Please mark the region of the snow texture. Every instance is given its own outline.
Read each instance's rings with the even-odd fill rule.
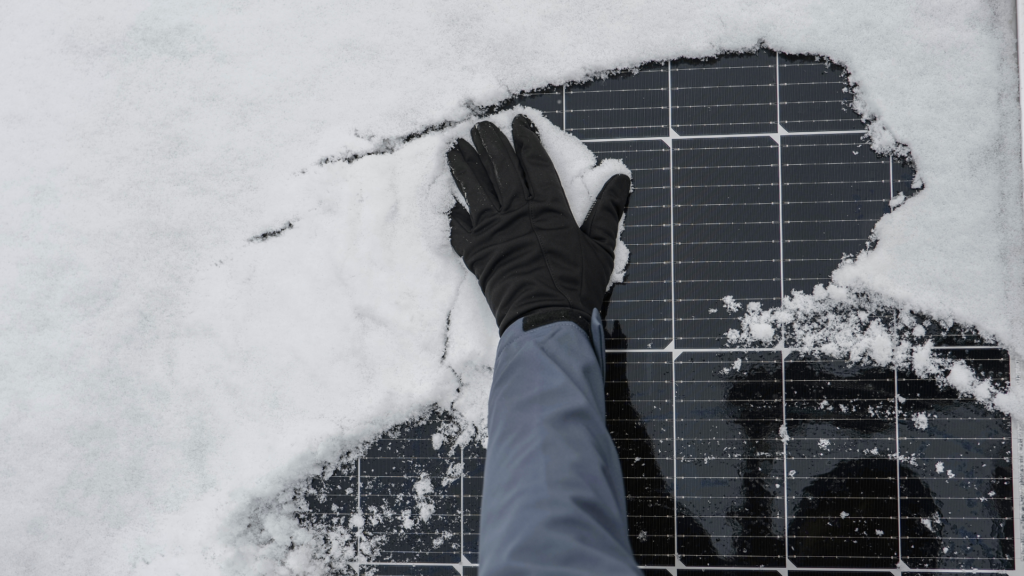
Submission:
[[[916,429],[921,430],[926,430],[928,427],[928,423],[929,423],[927,415],[925,412],[919,412],[914,414],[912,418],[913,423]]]
[[[9,3],[0,22],[0,182],[0,222],[6,235],[0,258],[0,487],[0,559],[11,574],[145,574],[316,573],[313,536],[293,523],[281,492],[388,427],[422,413],[431,405],[451,406],[482,427],[497,333],[478,288],[446,243],[452,185],[442,155],[453,136],[464,133],[480,109],[518,92],[658,60],[766,48],[825,55],[848,68],[876,150],[893,151],[899,142],[911,148],[925,189],[878,222],[876,248],[835,272],[834,281],[905,308],[974,325],[1018,353],[1024,350],[1020,133],[1012,4],[955,1],[823,3],[814,1],[758,2],[317,3],[308,5],[125,2],[69,4],[45,1]],[[545,127],[564,177],[578,185],[573,209],[585,207],[594,183],[622,166],[593,170],[580,144]],[[375,518],[360,513],[330,545],[341,547]],[[972,375],[948,366],[950,385],[983,391]],[[867,356],[892,354],[880,339],[860,352]],[[779,326],[762,322],[751,334],[761,339]],[[409,142],[404,137],[432,127],[446,128]],[[419,505],[395,519],[417,521]]]
[[[932,319],[923,319],[908,305],[901,306],[896,300],[883,295],[853,291],[841,285],[831,284],[827,287],[817,284],[811,294],[796,291],[784,298],[780,307],[766,310],[757,302],[749,303],[741,319],[741,328],[729,330],[727,337],[731,345],[771,345],[777,331],[786,335],[788,348],[819,357],[826,356],[854,363],[911,370],[919,378],[929,378],[955,389],[962,396],[1013,415],[1024,415],[1024,392],[1018,387],[1000,388],[992,379],[975,372],[967,363],[936,350],[933,339],[927,339],[925,326],[935,324]],[[919,413],[915,418],[915,426],[920,429],[927,429],[927,416]],[[896,320],[892,328],[886,326],[886,319]],[[821,408],[825,408],[828,402],[823,400]]]

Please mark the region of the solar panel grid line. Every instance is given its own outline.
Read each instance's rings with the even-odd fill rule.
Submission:
[[[356,459],[356,492],[357,496],[356,507],[356,513],[362,516],[363,512],[361,495],[362,481],[362,475],[361,473],[362,457]],[[357,550],[362,550],[364,545],[363,536],[362,531],[357,531],[356,538],[357,536]]]
[[[567,88],[565,84],[561,88],[562,119],[561,127],[564,132],[566,129],[566,96]]]
[[[780,134],[777,138],[778,157],[777,159],[778,167],[779,197],[778,195],[779,254],[780,301],[785,298],[785,267],[784,246],[785,242],[784,233],[783,200],[783,175],[782,168],[783,164],[781,140],[782,124],[781,117],[780,72],[779,53],[775,52],[775,74],[776,122],[777,130]],[[782,379],[783,395],[783,421],[785,421],[785,372],[783,363]],[[780,328],[780,342],[784,344],[786,340],[786,325]],[[786,442],[783,447],[784,452],[783,461],[785,461]],[[788,535],[785,548],[788,552]],[[789,493],[784,490],[784,494]]]
[[[464,561],[465,557],[465,488],[464,484],[465,466],[464,454],[465,446],[459,445],[459,460],[460,464],[459,477],[459,497],[460,501],[459,508],[459,549],[460,559]]]
[[[1018,531],[1024,521],[1024,484],[1024,434],[1021,429],[1021,424],[1019,418],[1011,418],[1011,440],[1013,447],[1014,468],[1017,473],[1016,478],[1011,478],[1010,486],[1013,505],[1012,511],[1013,525]],[[1008,367],[1011,385],[1019,388],[1024,385],[1024,374],[1021,370],[1021,362],[1019,357],[1013,356]],[[1024,561],[1024,530],[1021,530],[1014,540],[1014,558],[1018,561]]]
[[[784,132],[777,130],[770,132],[758,132],[735,134],[682,134],[674,133],[664,136],[634,137],[620,137],[590,138],[577,136],[583,143],[617,142],[644,141],[687,140],[700,139],[721,139],[744,138],[791,136],[834,135],[863,135],[868,133],[864,130],[845,130],[810,132]]]

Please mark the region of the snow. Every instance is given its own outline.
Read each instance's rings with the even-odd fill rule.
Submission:
[[[418,516],[421,521],[428,521],[435,511],[435,507],[433,503],[428,500],[427,495],[434,492],[429,474],[423,472],[420,478],[414,485],[415,499],[418,510]]]
[[[929,422],[926,412],[919,412],[914,414],[912,418],[913,423],[916,429],[921,430],[926,430]]]
[[[727,340],[732,345],[762,345],[771,343],[776,330],[787,333],[793,350],[816,356],[826,356],[854,363],[911,370],[917,377],[933,379],[958,391],[962,397],[971,398],[989,407],[999,409],[1009,414],[1024,415],[1024,392],[1017,386],[1003,392],[994,387],[991,378],[978,376],[963,360],[958,360],[936,349],[933,341],[926,338],[925,324],[933,321],[916,316],[912,306],[880,294],[858,292],[834,283],[827,286],[817,284],[810,295],[796,290],[784,298],[780,307],[764,310],[758,302],[749,303],[741,319],[741,328],[729,330]],[[895,326],[891,329],[882,322],[886,318],[895,318]],[[837,272],[851,265],[840,266]]]
[[[20,574],[316,573],[315,538],[289,520],[286,495],[290,487],[345,451],[437,403],[462,412],[470,434],[482,432],[496,329],[474,281],[447,246],[446,211],[452,188],[441,157],[452,136],[467,131],[474,110],[517,92],[655,60],[766,46],[787,52],[824,54],[848,67],[878,150],[909,146],[926,187],[878,224],[876,249],[837,271],[833,280],[896,305],[975,325],[1018,353],[1024,350],[1020,138],[1012,5],[956,2],[858,3],[781,2],[610,3],[540,2],[527,5],[463,3],[277,5],[113,1],[79,6],[45,1],[7,5],[0,27],[0,183],[0,221],[6,237],[0,257],[0,486],[0,555],[8,572]],[[574,192],[576,216],[613,165],[593,170],[579,143],[544,127]],[[849,336],[861,358],[914,357],[867,331]],[[985,380],[942,366],[971,392]],[[991,393],[991,403],[1015,411],[1017,397]],[[449,128],[406,143],[403,137],[432,126]],[[348,529],[364,530],[373,518],[356,514]],[[758,339],[779,324],[760,321],[754,331]],[[246,529],[256,517],[260,533]]]

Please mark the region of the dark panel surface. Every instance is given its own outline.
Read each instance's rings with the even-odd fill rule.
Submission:
[[[892,171],[893,193],[894,198],[902,193],[905,198],[909,198],[915,195],[920,191],[920,187],[915,187],[915,179],[916,171],[907,159],[894,158],[890,158]]]
[[[472,442],[463,448],[463,524],[463,555],[473,563],[477,563],[479,559],[479,534],[481,502],[486,451],[478,442]]]
[[[890,168],[888,158],[877,156],[859,134],[834,134],[836,135],[782,136],[782,182],[785,294],[797,289],[810,294],[815,284],[828,284],[832,273],[844,255],[855,255],[866,248],[867,242],[878,219],[889,211],[890,192]]]
[[[672,111],[672,127],[680,135],[753,134],[777,132],[776,58],[773,52],[761,51],[755,54],[729,55],[707,60],[679,60],[671,63]]]
[[[680,560],[687,566],[785,566],[783,479],[784,475],[783,444],[779,434],[783,421],[783,395],[781,355],[777,352],[739,353],[682,353],[676,362],[677,476],[677,505]]]
[[[629,354],[623,353],[608,353],[606,361],[606,411],[608,428],[619,454],[627,496],[627,511],[630,523],[630,541],[638,562],[643,566],[674,565],[673,452],[672,358],[670,353]]]
[[[564,127],[564,89],[560,86],[556,87],[552,87],[528,93],[516,98],[512,104],[516,104],[537,109],[541,111],[548,120],[559,127]]]
[[[789,132],[864,130],[864,125],[859,116],[852,108],[853,93],[849,87],[845,70],[841,67],[818,57],[779,55],[779,84],[780,118],[782,126]]]
[[[934,380],[918,378],[908,371],[898,373],[900,454],[900,494],[903,559],[911,568],[962,569],[1011,569],[1013,565],[1012,454],[1010,417],[991,411],[976,403],[963,401],[952,388],[939,386]],[[1002,350],[962,350],[948,353],[975,369],[979,376],[991,379],[994,390],[1006,391],[1009,380],[1009,358]]]
[[[625,282],[614,286],[611,291],[603,314],[607,349],[664,349],[672,340],[671,226],[670,149],[663,141],[592,142],[587,145],[599,159],[614,158],[623,160],[632,172],[633,188],[628,207],[629,214],[622,238],[630,250],[630,259]]]
[[[780,301],[780,284],[778,147],[770,137],[674,140],[673,144],[674,198],[673,214],[675,256],[676,348],[724,347],[726,330],[740,327],[723,306],[723,297],[730,296],[743,307],[750,302],[759,302],[765,307],[777,306]]]
[[[443,480],[460,461],[460,450],[451,444],[435,449],[433,435],[437,433],[440,415],[420,424],[406,427],[400,437],[382,439],[369,447],[360,460],[359,471],[360,505],[366,518],[364,533],[369,540],[379,535],[387,535],[378,546],[379,561],[441,563],[454,563],[460,560],[460,505],[461,479],[457,476],[447,484]]]
[[[651,136],[668,137],[668,80],[665,64],[652,64],[643,67],[636,75],[619,75],[578,86],[568,86],[566,90],[566,131],[582,139],[647,137]]]
[[[440,565],[442,566],[418,565],[375,564],[361,566],[360,576],[458,576],[459,573],[454,566]],[[464,572],[463,576],[467,576]]]
[[[897,492],[896,463],[895,376],[892,370],[847,365],[841,362],[791,354],[785,361],[787,446],[787,459],[789,527],[789,559],[798,567],[858,568],[895,568],[898,561]]]

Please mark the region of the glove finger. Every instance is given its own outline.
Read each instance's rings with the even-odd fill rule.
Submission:
[[[509,141],[493,123],[484,121],[475,125],[471,132],[474,143],[479,151],[483,166],[494,185],[500,205],[500,211],[506,211],[525,202],[526,194],[526,187],[518,159]]]
[[[571,217],[571,211],[557,172],[541,142],[535,126],[529,118],[524,115],[518,115],[512,122],[513,139],[516,153],[522,167],[529,189],[528,196],[532,202],[540,202],[556,209]]]
[[[618,234],[618,224],[627,204],[631,185],[630,177],[621,174],[617,174],[608,180],[598,195],[581,229],[587,235],[610,253],[614,252]]]
[[[468,204],[471,221],[475,224],[487,213],[497,211],[499,205],[490,180],[477,153],[468,142],[460,138],[447,154],[448,165],[457,186]]]
[[[450,233],[450,243],[457,254],[462,258],[471,243],[472,230],[473,228],[469,212],[457,201],[449,213]]]

